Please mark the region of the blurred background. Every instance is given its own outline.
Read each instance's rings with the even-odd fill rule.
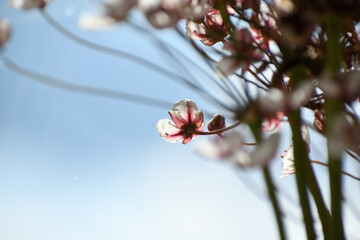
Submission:
[[[278,239],[276,224],[270,202],[267,197],[261,173],[258,169],[240,170],[220,161],[210,161],[198,155],[194,149],[197,141],[206,140],[201,138],[186,145],[168,143],[159,137],[156,127],[158,119],[168,118],[167,111],[171,109],[172,103],[184,98],[194,99],[200,109],[215,113],[220,111],[216,106],[191,89],[166,76],[126,59],[112,56],[90,49],[67,38],[52,27],[37,10],[17,11],[10,8],[4,0],[0,2],[0,17],[10,20],[12,31],[11,39],[1,51],[1,59],[9,58],[18,65],[69,83],[135,94],[161,99],[169,103],[167,108],[77,93],[48,86],[6,68],[4,64],[0,65],[0,240],[82,240],[185,239],[189,240]],[[96,1],[75,0],[52,1],[45,9],[59,24],[79,37],[95,43],[137,55],[176,73],[182,73],[163,53],[149,37],[123,23],[110,30],[102,32],[87,32],[78,28],[79,15],[85,11],[96,12],[98,6]],[[294,175],[280,180],[281,164],[280,156],[290,143],[289,128],[284,125],[282,143],[271,165],[274,177],[279,186],[282,206],[286,215],[287,231],[291,239],[304,239],[305,235],[297,205]],[[352,207],[345,207],[345,226],[349,231],[349,239],[359,239],[359,206],[352,203]],[[196,61],[195,54],[187,44],[171,30],[163,30],[155,33],[162,39]],[[360,196],[358,183],[351,179],[345,179],[346,191],[351,191],[355,203]],[[310,136],[318,142],[319,149],[312,151],[315,160],[327,159],[320,153],[325,141],[318,136]],[[322,182],[327,183],[327,168],[317,165],[315,169]],[[358,167],[349,163],[347,167],[359,173]],[[324,195],[328,195],[328,189],[324,189]]]

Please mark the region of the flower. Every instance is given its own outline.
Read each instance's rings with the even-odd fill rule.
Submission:
[[[283,169],[280,177],[283,178],[295,173],[296,172],[295,167],[295,162],[293,145],[291,143],[290,146],[288,150],[285,150],[283,155],[281,155],[281,159],[282,157],[283,159],[282,165]],[[305,126],[307,125],[302,125],[301,128],[301,135],[306,145],[308,153],[310,152],[310,146],[309,148],[310,141],[309,132],[307,127]]]
[[[231,55],[223,57],[217,64],[216,67],[220,76],[222,75],[227,76],[233,74],[238,68],[242,68],[243,73],[247,71],[250,64],[251,63],[260,61],[263,56],[262,52],[253,44],[259,40],[257,34],[256,39],[252,35],[248,28],[242,28],[233,33],[233,38],[228,42],[224,43],[224,49],[230,51]]]
[[[9,21],[0,18],[0,47],[1,47],[7,42],[10,37],[10,25]]]
[[[279,131],[282,125],[283,121],[284,120],[282,120],[285,115],[283,112],[276,112],[274,117],[265,118],[263,122],[262,123],[262,131],[265,132],[274,133]]]
[[[209,140],[200,141],[196,143],[195,148],[196,152],[206,158],[211,159],[227,159],[236,152],[242,150],[244,143],[244,137],[240,132],[236,131],[231,131],[231,132],[224,134],[223,138],[216,137]]]
[[[106,15],[118,21],[121,21],[125,19],[127,15],[128,12],[137,4],[137,0],[108,0],[104,2],[104,4],[106,11]]]
[[[186,34],[189,39],[196,40],[200,40],[203,44],[207,46],[211,46],[215,44],[220,41],[223,41],[225,37],[229,34],[229,29],[227,28],[219,10],[211,8],[206,14],[203,22],[199,23],[194,21],[188,20],[186,24]]]
[[[291,144],[288,150],[285,150],[283,155],[281,155],[281,159],[282,157],[283,159],[282,165],[283,169],[280,177],[283,178],[295,173],[296,172],[295,167],[295,163],[294,154],[293,145]]]
[[[45,5],[51,0],[9,0],[9,5],[14,8],[19,10],[21,9],[28,10],[34,8],[41,8],[45,7]]]
[[[273,115],[277,112],[284,112],[297,110],[301,107],[306,105],[310,100],[312,96],[315,89],[315,84],[311,81],[307,81],[301,83],[294,89],[290,92],[284,92],[279,89],[275,88],[270,88],[266,94],[259,97],[257,101],[261,112],[266,116]]]
[[[205,157],[215,159],[223,159],[236,166],[243,168],[259,166],[266,166],[269,162],[274,156],[276,152],[280,137],[278,133],[273,134],[268,138],[263,140],[251,151],[244,148],[244,139],[241,133],[233,131],[228,134],[224,134],[224,138],[217,138],[210,142],[201,142],[196,145],[196,149],[198,153]]]
[[[268,166],[266,165],[268,165],[270,161],[274,156],[276,152],[280,138],[280,134],[279,133],[275,133],[275,134],[270,135],[270,137],[259,142],[255,149],[249,152],[245,151],[244,150],[235,152],[234,154],[230,156],[229,161],[234,164],[240,167]]]
[[[104,11],[101,13],[85,13],[87,12],[81,14],[79,20],[79,25],[81,29],[88,30],[94,30],[98,31],[105,30],[112,28],[116,23],[126,19],[128,12],[137,4],[137,0],[105,0],[102,4]]]
[[[193,138],[198,136],[193,132],[202,132],[204,129],[204,119],[202,111],[199,111],[197,105],[192,100],[184,99],[174,103],[172,111],[168,111],[170,116],[173,121],[166,119],[162,119],[158,121],[157,125],[157,129],[161,137],[165,140],[172,143],[178,142],[182,141],[183,144],[187,144]]]

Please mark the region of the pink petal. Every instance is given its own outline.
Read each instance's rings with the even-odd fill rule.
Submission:
[[[198,131],[203,131],[204,129],[204,119],[202,111],[200,111],[196,117],[192,119],[192,123],[195,124],[197,132]]]
[[[181,115],[177,112],[172,111],[168,111],[169,114],[171,118],[174,122],[177,127],[180,128],[189,122],[186,121],[188,120],[183,119]]]
[[[193,137],[193,135],[191,134],[186,136],[185,136],[182,142],[184,144],[186,144],[190,142]]]
[[[162,119],[158,121],[157,125],[157,129],[161,137],[165,140],[169,142],[174,143],[182,141],[184,137],[182,132],[174,123],[167,119]]]

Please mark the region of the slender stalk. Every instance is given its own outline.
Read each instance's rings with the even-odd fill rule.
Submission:
[[[198,135],[217,135],[235,128],[243,123],[244,122],[239,121],[230,126],[222,129],[206,132],[201,132],[190,129],[190,133]],[[242,143],[245,145],[251,146],[255,146],[258,144],[254,143]]]
[[[55,88],[71,92],[99,97],[114,99],[124,101],[132,102],[144,105],[148,105],[154,107],[158,107],[164,109],[166,109],[173,104],[172,103],[162,100],[144,96],[124,92],[105,89],[86,86],[63,81],[22,67],[16,64],[8,58],[3,60],[5,67],[14,72],[30,78],[42,84]]]
[[[331,197],[332,231],[333,239],[340,240],[345,239],[345,236],[342,217],[342,178],[341,174],[342,164],[341,153],[334,154],[331,150],[331,147],[328,140],[328,153],[330,189]],[[339,43],[339,38],[342,28],[341,18],[331,15],[326,15],[325,18],[327,42],[326,45],[326,72],[327,77],[322,81],[328,82],[331,84],[337,84],[334,77],[339,74],[340,62],[342,57],[341,46]],[[327,124],[326,131],[326,136],[331,138],[331,132],[334,126],[337,117],[341,115],[343,108],[341,98],[330,98],[325,96],[324,106],[326,123]]]
[[[300,131],[301,123],[300,112],[296,111],[291,115],[289,116],[289,120],[290,126],[292,130],[294,141],[293,140],[294,150],[295,163],[296,175],[296,180],[299,197],[303,215],[303,219],[307,235],[307,239],[316,239],[316,236],[314,228],[313,221],[309,199],[306,187],[306,166],[307,152],[306,147],[302,139],[301,134],[301,129]]]
[[[360,178],[353,175],[345,171],[341,171],[341,173],[350,177],[356,180],[360,181]],[[311,163],[313,163],[328,167],[329,167],[329,165],[323,162],[318,161],[314,160],[310,160]]]
[[[98,51],[111,55],[129,60],[134,62],[142,66],[146,67],[167,77],[171,80],[175,81],[181,84],[184,84],[188,87],[200,93],[204,96],[217,104],[223,108],[231,111],[233,109],[228,106],[223,102],[211,94],[187,79],[168,70],[167,69],[141,57],[134,55],[130,53],[115,49],[110,48],[86,40],[77,36],[66,29],[59,24],[47,13],[45,7],[44,9],[40,9],[40,13],[44,18],[51,26],[62,34],[66,37],[82,45],[92,49]]]
[[[360,158],[358,157],[349,150],[344,151],[351,157],[360,163]]]
[[[269,172],[268,166],[264,166],[262,169],[268,192],[272,205],[276,220],[280,238],[281,240],[285,240],[286,238],[286,234],[283,219],[283,214],[281,210],[277,196],[277,190],[275,185],[273,182],[270,171]],[[249,125],[255,137],[258,142],[261,140],[260,119],[255,119],[255,121],[251,122]]]
[[[302,210],[303,218],[308,239],[316,239],[316,236],[309,198],[306,185],[307,171],[309,164],[307,153],[307,148],[302,138],[301,127],[302,122],[300,110],[297,110],[289,114],[288,118],[290,126],[292,131],[293,139],[294,153],[296,174],[296,178],[297,188],[300,200]],[[302,81],[306,71],[306,69],[304,66],[298,65],[291,70],[291,80],[296,84]]]
[[[318,184],[316,177],[312,168],[311,164],[309,164],[309,161],[312,162],[312,160],[306,160],[308,167],[307,165],[306,184],[312,195],[314,199],[322,226],[323,234],[325,240],[330,239],[331,239],[331,216],[329,210],[326,205],[322,195],[321,190]]]
[[[267,166],[263,167],[263,173],[267,187],[269,196],[271,200],[275,214],[280,236],[280,239],[282,240],[286,239],[284,226],[282,218],[283,215],[280,208],[277,198],[276,193],[276,189],[273,183],[273,181],[269,170]]]

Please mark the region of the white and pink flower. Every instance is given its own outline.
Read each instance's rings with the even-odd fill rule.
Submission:
[[[158,121],[157,125],[157,129],[161,137],[165,140],[169,142],[174,143],[182,141],[183,144],[186,144],[192,140],[190,139],[196,138],[197,136],[196,132],[202,132],[204,129],[204,119],[202,111],[200,111],[195,103],[191,100],[187,99],[184,99],[177,102],[173,105],[173,110],[168,112],[170,116],[173,121],[166,119],[162,119]]]
[[[296,173],[295,165],[294,148],[292,144],[290,144],[289,149],[284,151],[284,154],[280,156],[283,158],[282,167],[283,169],[280,177],[283,178]],[[308,128],[307,129],[306,125],[302,125],[301,128],[301,135],[306,145],[308,153],[310,152],[310,138]]]

